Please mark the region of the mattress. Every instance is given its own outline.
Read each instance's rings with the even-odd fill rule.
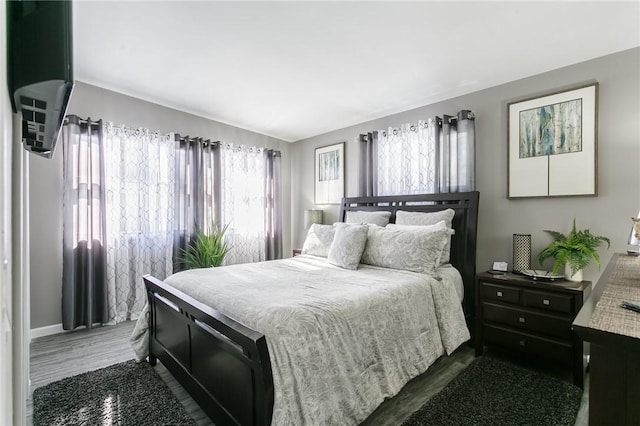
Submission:
[[[219,311],[238,322],[265,335],[272,367],[275,396],[272,425],[355,425],[367,418],[384,399],[395,395],[409,380],[425,371],[439,357],[452,352],[469,337],[461,304],[463,291],[461,275],[452,266],[440,267],[435,276],[363,265],[356,270],[347,270],[331,265],[324,258],[302,255],[289,259],[184,271],[166,278],[166,283]]]

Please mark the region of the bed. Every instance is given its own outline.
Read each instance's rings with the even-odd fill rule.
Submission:
[[[353,211],[389,211],[393,223],[397,211],[430,212],[452,209],[455,213],[452,223],[455,233],[451,238],[451,266],[439,267],[437,277],[364,265],[353,271],[326,265],[326,261],[309,255],[240,267],[219,268],[214,279],[205,271],[186,271],[161,281],[150,276],[144,277],[149,303],[149,362],[153,365],[160,360],[216,424],[268,425],[275,424],[356,424],[363,420],[386,398],[395,395],[407,381],[426,370],[439,356],[452,351],[461,343],[461,333],[454,323],[460,322],[443,303],[457,303],[463,312],[461,322],[473,330],[473,290],[478,202],[479,193],[469,193],[343,198],[340,210],[340,221]],[[255,288],[256,277],[265,281],[275,277],[273,288]],[[459,280],[459,288],[453,292],[447,283],[454,281]],[[331,302],[313,297],[316,290]],[[394,334],[398,344],[388,339]],[[322,285],[318,285],[318,277],[323,277]]]

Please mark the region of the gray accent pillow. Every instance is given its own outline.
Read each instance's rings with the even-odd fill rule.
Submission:
[[[433,225],[418,226],[420,225],[403,225],[391,224],[387,225],[387,228],[392,229],[397,229],[409,231],[416,230],[424,229],[428,230],[432,230],[436,227],[443,227],[448,228],[445,221],[443,220]],[[451,235],[455,235],[455,230],[451,229],[451,233],[445,244],[440,261],[440,265],[447,264],[450,262],[451,239]]]
[[[400,210],[396,211],[396,217],[395,224],[400,225],[425,226],[434,225],[441,221],[444,221],[448,228],[452,228],[452,222],[456,212],[451,208],[435,212],[412,212]],[[445,246],[441,264],[445,264],[450,262],[450,251],[451,245],[449,237],[449,241]]]
[[[389,223],[391,212],[387,211],[346,211],[345,222],[348,223],[371,224],[378,225],[384,227]]]
[[[448,228],[452,228],[452,222],[456,212],[452,209],[447,209],[442,211],[432,212],[412,212],[400,210],[396,211],[396,218],[395,223],[398,225],[418,225],[422,226],[429,225],[433,225],[444,220]]]
[[[332,225],[312,224],[308,231],[306,238],[303,245],[301,253],[323,257],[327,257],[330,248],[334,238],[335,232],[335,227]]]
[[[355,270],[358,266],[367,241],[369,225],[364,225],[345,223],[340,222],[335,224],[336,228],[335,235],[328,254],[328,262],[334,265],[347,269]]]
[[[452,231],[443,224],[430,229],[418,229],[412,230],[394,229],[371,226],[369,229],[367,243],[362,258],[362,263],[377,266],[435,275],[437,267],[439,266],[443,248]]]

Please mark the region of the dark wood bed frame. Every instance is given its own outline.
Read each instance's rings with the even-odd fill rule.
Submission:
[[[154,366],[159,359],[214,422],[219,425],[235,424],[246,425],[270,425],[274,399],[272,371],[265,336],[231,319],[214,309],[201,303],[148,274],[144,278],[150,308],[149,331],[149,363]],[[473,331],[474,309],[474,284],[476,239],[479,193],[475,192],[458,193],[343,198],[339,218],[342,222],[348,210],[391,211],[391,222],[395,221],[396,210],[431,212],[450,208],[456,211],[452,227],[457,231],[452,238],[451,263],[462,273],[465,289],[464,308],[469,328]]]

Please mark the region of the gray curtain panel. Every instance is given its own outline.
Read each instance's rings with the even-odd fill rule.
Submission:
[[[421,193],[460,192],[475,190],[475,117],[472,111],[462,110],[455,116],[434,117],[416,124],[404,124],[398,128],[390,128],[360,135],[359,182],[359,195],[364,196]]]
[[[282,240],[282,215],[281,192],[281,155],[280,151],[268,150],[264,150],[265,164],[265,190],[266,208],[265,221],[266,245],[265,256],[267,260],[281,259],[283,255]]]
[[[359,169],[359,173],[360,177],[359,182],[359,196],[377,196],[378,192],[377,179],[378,181],[377,164],[377,143],[378,131],[360,135]]]
[[[107,290],[106,285],[105,224],[105,177],[102,121],[83,120],[76,116],[69,116],[65,123],[62,136],[63,140],[63,272],[62,295],[62,321],[64,330],[72,330],[82,325],[90,329],[94,323],[102,324],[108,322]]]
[[[197,229],[208,231],[210,225],[215,224],[219,226],[221,222],[220,205],[219,201],[220,197],[220,163],[219,142],[213,142],[197,137],[181,136],[176,133],[175,138],[177,154],[175,171],[176,175],[176,191],[173,250],[174,273],[183,270],[184,266],[180,260],[182,250],[187,249]]]

